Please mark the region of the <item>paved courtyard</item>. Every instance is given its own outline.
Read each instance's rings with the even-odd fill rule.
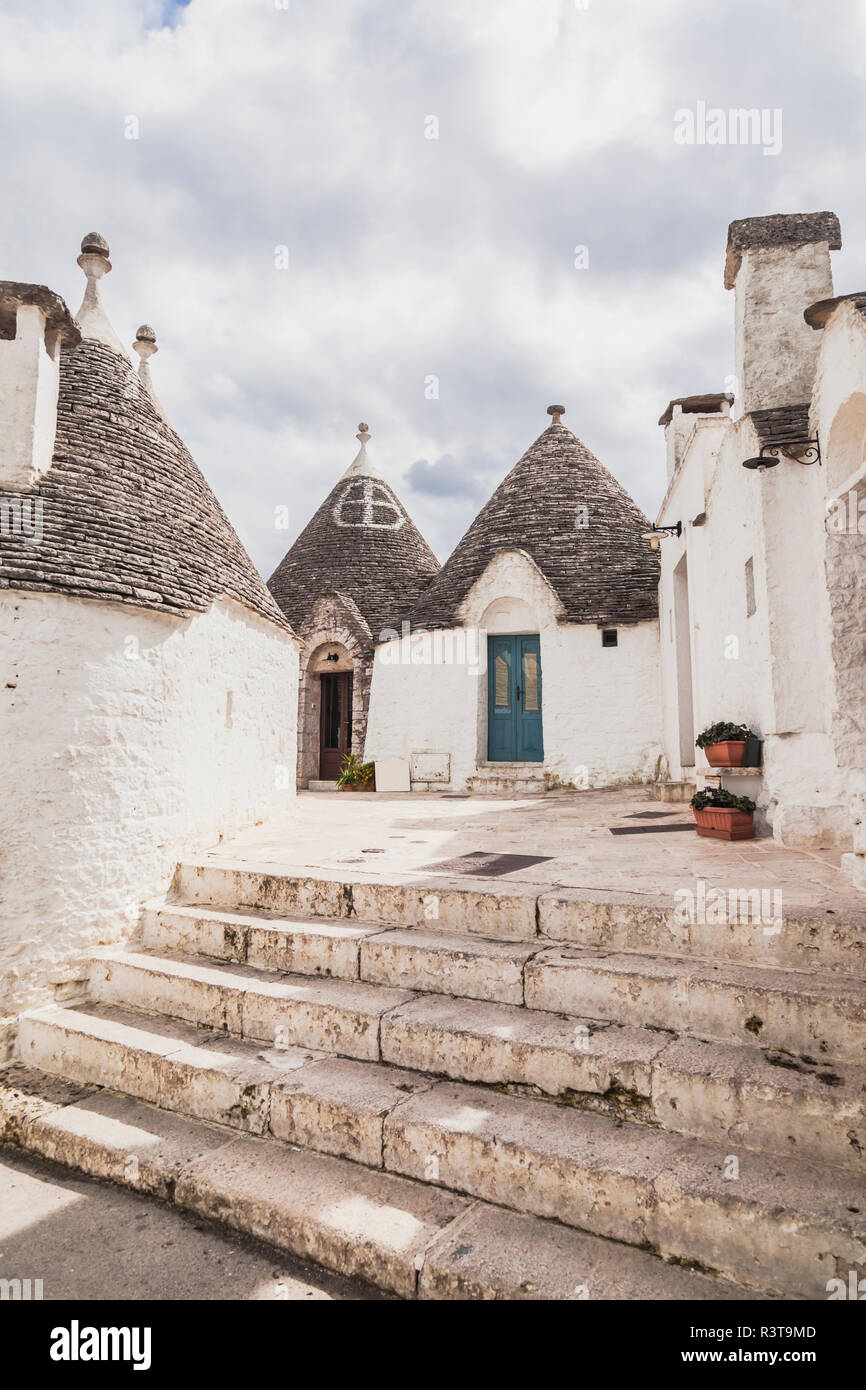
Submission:
[[[221,843],[204,856],[216,862],[245,864],[281,873],[409,881],[437,876],[471,886],[480,882],[467,859],[465,877],[452,861],[470,854],[538,856],[540,861],[493,877],[483,874],[485,886],[522,884],[543,890],[557,888],[579,889],[615,901],[669,905],[675,892],[703,880],[707,888],[781,890],[784,912],[807,916],[832,914],[866,922],[866,896],[853,889],[840,868],[838,851],[809,852],[786,849],[767,837],[731,843],[697,837],[689,804],[667,805],[654,801],[647,787],[575,793],[556,793],[519,800],[440,794],[300,793],[292,812]]]

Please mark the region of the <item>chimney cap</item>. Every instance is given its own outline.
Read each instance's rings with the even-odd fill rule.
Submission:
[[[826,242],[832,251],[840,249],[842,244],[840,223],[837,215],[830,210],[811,213],[773,214],[736,220],[729,225],[724,282],[726,290],[734,287],[744,252],[752,249],[802,245]]]
[[[44,285],[5,281],[0,282],[0,337],[7,332],[14,338],[18,306],[36,306],[44,313],[46,330],[59,332],[61,346],[68,348],[77,346],[81,340],[80,328],[63,299]]]
[[[658,422],[661,427],[671,423],[674,407],[679,406],[684,414],[703,414],[722,413],[723,404],[733,405],[734,399],[733,395],[728,393],[709,393],[682,398],[676,398],[670,401]]]

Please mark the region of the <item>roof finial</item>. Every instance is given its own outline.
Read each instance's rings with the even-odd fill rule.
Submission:
[[[138,328],[135,341],[133,346],[140,359],[138,371],[139,377],[148,390],[151,390],[151,381],[148,362],[149,358],[158,351],[155,331],[149,324],[143,324]]]
[[[138,375],[140,384],[147,392],[153,405],[166,421],[170,424],[164,408],[154,390],[151,379],[148,359],[159,350],[156,341],[156,334],[154,328],[147,324],[142,324],[137,330],[134,348],[139,357]]]
[[[362,421],[359,425],[356,437],[360,442],[360,448],[356,456],[343,476],[367,476],[377,478],[381,477],[379,471],[369,458],[367,454],[366,446],[371,437],[368,424]]]
[[[83,299],[76,316],[82,331],[83,337],[103,342],[117,352],[123,352],[123,348],[104,310],[99,290],[99,280],[111,270],[108,243],[99,233],[92,233],[85,236],[81,243],[81,252],[76,261],[88,278]]]
[[[547,408],[547,412],[552,418],[552,425],[561,425],[561,417],[565,412],[565,407],[561,405],[555,404],[550,406]]]

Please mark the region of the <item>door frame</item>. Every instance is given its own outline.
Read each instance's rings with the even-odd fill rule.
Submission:
[[[487,633],[487,719],[486,762],[542,763],[544,759],[543,730],[543,679],[541,657],[541,637],[539,632]],[[495,681],[492,676],[496,642],[510,642],[512,655],[509,665],[509,693],[511,708],[511,753],[509,757],[495,756],[492,750],[495,716]],[[521,690],[523,670],[524,643],[534,642],[538,665],[538,752],[521,752],[521,735],[527,730],[522,718]]]
[[[325,781],[334,781],[339,774],[339,764],[345,754],[351,751],[352,745],[353,701],[353,671],[348,671],[320,672],[320,704],[318,769],[319,779]],[[337,750],[325,746],[325,728],[327,708],[326,682],[333,682],[340,693],[338,743]],[[325,753],[336,754],[337,769],[325,767]],[[334,762],[333,756],[329,761]]]

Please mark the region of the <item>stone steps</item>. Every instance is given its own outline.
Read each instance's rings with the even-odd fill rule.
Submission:
[[[748,915],[742,893],[729,903],[729,921],[713,922],[706,896],[696,890],[687,904],[645,894],[557,888],[543,889],[515,881],[470,879],[418,873],[396,877],[387,883],[333,873],[293,875],[243,863],[229,864],[207,858],[180,863],[175,877],[172,906],[212,908],[240,915],[258,912],[286,919],[323,919],[356,926],[365,923],[482,936],[489,940],[560,943],[592,948],[673,954],[778,968],[838,972],[861,978],[866,974],[866,910],[856,919],[824,913],[785,912],[782,923]],[[730,894],[735,895],[738,885],[730,884]]]
[[[416,928],[390,928],[374,923],[276,919],[173,904],[147,912],[144,925],[144,943],[153,950],[197,953],[217,959],[302,975],[321,975],[386,987],[526,1006],[533,1010],[676,1031],[697,1038],[783,1049],[818,1064],[839,1059],[866,1065],[866,982],[845,977],[646,953],[605,951],[550,945],[537,936],[534,944],[487,941],[473,936]]]
[[[737,1284],[668,1262],[651,1253],[355,1163],[182,1117],[107,1090],[88,1094],[29,1069],[9,1064],[0,1068],[0,1131],[5,1141],[98,1178],[110,1180],[211,1219],[348,1276],[357,1277],[401,1297],[434,1300],[648,1300],[717,1301],[766,1297]]]
[[[549,1007],[540,1009],[382,987],[370,983],[293,975],[188,956],[112,950],[99,953],[91,964],[91,995],[99,1003],[178,1019],[281,1050],[298,1048],[391,1065],[455,1080],[509,1088],[661,1124],[670,1129],[704,1137],[734,1136],[743,1145],[857,1168],[866,1149],[866,1066],[793,1049],[783,1042],[760,1046],[761,1039],[736,1023],[750,1020],[757,984],[744,994],[725,975],[722,987],[702,977],[692,1010],[681,1001],[683,987],[670,958],[653,961],[659,975],[650,975],[644,958],[626,958],[644,973],[607,984],[598,967],[609,959],[567,951],[565,961],[548,966],[545,953],[530,960],[528,972],[538,963],[539,979],[529,987]],[[804,1001],[793,992],[802,982],[786,979],[785,991],[768,991],[762,1005],[765,1016],[813,1026],[823,1016],[809,1011],[816,1000],[842,1010],[846,999],[825,998],[822,981],[806,980]],[[581,988],[596,1017],[553,1012],[556,1002],[574,1008]],[[644,1010],[629,992],[648,977],[655,990]],[[645,1016],[651,1004],[669,1025],[640,1026],[627,1018]],[[690,1035],[689,1022],[716,1027],[715,1041]],[[738,1039],[721,1038],[717,1015]],[[843,982],[834,976],[832,991]]]
[[[193,954],[295,974],[316,975],[449,994],[503,1003],[523,1004],[524,994],[523,967],[545,945],[541,941],[520,943],[488,940],[474,936],[420,928],[402,929],[383,924],[309,919],[264,918],[255,912],[232,913],[219,909],[173,904],[146,910],[142,919],[144,945],[153,950]]]
[[[694,1262],[752,1287],[805,1297],[821,1297],[838,1261],[854,1264],[866,1260],[866,1183],[861,1175],[691,1139],[655,1128],[377,1064],[307,1054],[262,1053],[209,1032],[200,1046],[192,1030],[169,1026],[155,1032],[148,1019],[54,1009],[22,1019],[21,1060],[77,1084],[107,1084],[131,1097],[269,1139],[273,1150],[299,1144],[306,1158],[286,1160],[275,1151],[248,1167],[249,1146],[234,1154],[237,1163],[188,1188],[191,1207],[271,1238],[273,1226],[249,1227],[250,1205],[267,1201],[274,1185],[293,1211],[294,1194],[283,1192],[278,1176],[287,1162],[300,1170],[304,1195],[322,1154],[351,1163],[342,1180],[341,1199],[348,1221],[355,1203],[364,1203],[374,1169],[534,1217],[553,1219],[595,1236],[657,1251],[667,1258]],[[298,1251],[346,1272],[358,1272],[357,1250],[346,1265],[323,1259],[318,1245]],[[222,1187],[239,1186],[226,1206]]]
[[[378,1116],[382,1097],[398,1087],[397,1099],[441,1079],[470,1082],[660,1126],[680,1134],[862,1171],[866,1138],[866,1069],[843,1066],[838,1073],[808,1068],[787,1057],[734,1046],[724,1048],[649,1030],[605,1028],[576,1040],[570,1022],[506,1006],[468,1004],[430,996],[397,1009],[385,1023],[377,1058],[359,1063],[301,1043],[272,1047],[159,1016],[103,1004],[80,1010],[47,1009],[22,1017],[18,1053],[27,1064],[83,1084],[106,1084],[144,1101],[261,1134],[275,1109],[271,1096],[295,1086],[299,1067],[306,1078],[346,1078],[359,1095],[372,1085]],[[306,1141],[310,1147],[327,1147],[332,1124],[340,1136],[356,1131],[359,1120],[316,1112],[325,1137]],[[335,1151],[370,1163],[382,1135],[357,1149]]]
[[[465,780],[467,789],[475,795],[489,794],[521,796],[546,794],[549,788],[541,763],[498,762],[478,764],[476,772]]]
[[[172,901],[145,910],[142,947],[100,950],[91,959],[87,1005],[37,1010],[21,1019],[16,1068],[29,1078],[23,1100],[9,1072],[0,1074],[1,1137],[83,1169],[146,1189],[405,1297],[558,1298],[599,1297],[729,1297],[734,1286],[758,1296],[826,1297],[827,1280],[866,1263],[866,1046],[866,989],[856,967],[866,935],[856,922],[684,927],[667,905],[597,900],[572,890],[539,891],[533,885],[407,875],[398,883],[289,874],[204,860],[178,866]]]

